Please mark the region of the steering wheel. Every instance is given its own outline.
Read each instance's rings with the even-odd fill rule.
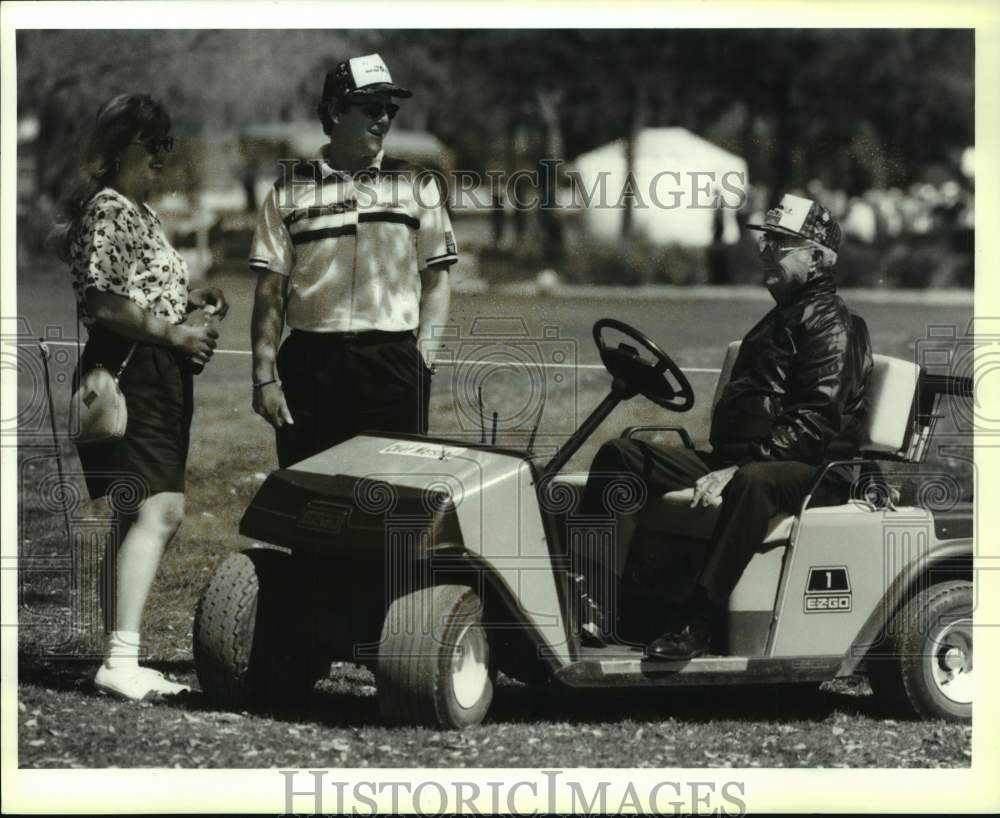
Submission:
[[[615,319],[602,318],[593,325],[593,336],[603,363],[609,373],[618,383],[625,399],[641,393],[659,406],[678,412],[688,411],[694,405],[694,394],[690,383],[682,371],[658,345],[638,329]],[[643,360],[635,348],[622,342],[616,347],[607,346],[602,333],[607,328],[615,329],[634,341],[654,356],[655,364]],[[676,386],[672,385],[666,374],[672,375]]]

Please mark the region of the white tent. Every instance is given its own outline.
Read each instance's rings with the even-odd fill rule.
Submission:
[[[749,181],[746,161],[683,128],[645,128],[639,133],[636,145],[633,220],[634,235],[658,244],[679,244],[693,246],[706,246],[712,243],[717,208],[722,217],[722,241],[734,244],[740,237],[735,213],[749,197]],[[595,238],[611,241],[620,238],[623,213],[622,192],[626,187],[626,143],[622,138],[579,156],[570,169],[578,174],[578,185],[573,197],[583,210],[586,229]],[[589,203],[583,194],[591,194]]]

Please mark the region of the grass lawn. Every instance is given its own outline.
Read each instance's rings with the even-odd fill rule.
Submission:
[[[19,764],[30,767],[103,766],[265,767],[270,766],[850,766],[966,766],[970,760],[970,730],[959,726],[882,720],[863,684],[843,684],[793,696],[776,689],[728,694],[692,691],[567,696],[543,694],[511,683],[502,685],[488,723],[460,735],[380,727],[371,675],[350,665],[335,666],[294,720],[215,713],[196,697],[184,706],[125,705],[92,698],[86,683],[101,643],[94,590],[101,509],[83,499],[73,503],[74,527],[85,535],[75,551],[67,545],[60,501],[52,492],[55,471],[36,349],[26,342],[19,346],[19,409],[20,701]],[[601,369],[513,368],[517,360],[598,364],[589,328],[599,316],[619,317],[649,333],[685,368],[718,368],[726,342],[740,337],[768,308],[760,302],[681,300],[663,304],[455,295],[452,310],[458,358],[484,357],[495,365],[485,381],[486,411],[499,413],[500,442],[522,446],[539,406],[545,400],[537,449],[550,452],[605,395],[609,379]],[[237,533],[238,520],[264,476],[275,467],[272,434],[250,408],[250,360],[248,355],[219,354],[198,379],[188,475],[187,518],[164,560],[147,609],[144,631],[150,663],[194,683],[190,630],[196,600],[214,568],[229,553],[248,545]],[[25,340],[43,335],[73,338],[75,327],[69,283],[60,269],[43,264],[19,275],[19,308]],[[971,307],[920,308],[890,304],[854,305],[868,320],[876,351],[907,357],[931,325],[952,325],[961,337],[971,317]],[[683,423],[697,441],[705,441],[714,374],[697,371],[691,377],[699,402],[687,416],[671,416],[640,398],[620,407],[569,465],[570,470],[584,470],[599,443],[636,423]],[[432,397],[431,434],[479,439],[472,366],[457,363],[438,372]],[[233,305],[220,339],[220,349],[248,349],[252,280],[232,274],[219,278]],[[76,361],[73,348],[55,346],[56,420],[65,429],[68,375]],[[933,458],[932,466],[951,473],[968,494],[972,466],[954,455]],[[76,455],[63,441],[64,467],[82,493]],[[942,439],[961,445],[952,417],[944,418]]]

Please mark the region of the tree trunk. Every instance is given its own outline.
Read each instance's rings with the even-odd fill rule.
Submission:
[[[631,104],[630,128],[625,143],[625,162],[626,168],[625,185],[635,185],[638,181],[636,176],[637,162],[637,148],[639,135],[645,124],[647,116],[646,105],[647,92],[645,79],[641,78],[636,81],[630,100]],[[629,240],[634,232],[634,200],[632,194],[625,197],[622,219],[621,236],[623,241]]]
[[[542,255],[543,263],[550,267],[560,264],[564,257],[563,225],[559,215],[557,196],[557,180],[556,167],[539,164],[540,182],[540,202],[538,210],[539,227],[542,239]],[[558,110],[563,91],[556,89],[545,90],[538,88],[536,94],[543,128],[542,149],[542,160],[564,160],[563,140]]]

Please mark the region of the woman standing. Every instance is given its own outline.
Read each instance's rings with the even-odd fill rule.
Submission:
[[[223,316],[228,308],[221,290],[212,287],[189,291],[186,264],[166,239],[158,216],[145,203],[173,146],[169,116],[161,104],[146,95],[119,95],[102,105],[81,165],[81,180],[68,201],[62,251],[71,269],[79,317],[89,331],[79,373],[100,365],[115,373],[128,358],[119,384],[127,402],[128,422],[124,438],[111,443],[78,447],[90,497],[108,497],[114,517],[112,543],[105,557],[101,588],[108,639],[106,657],[93,678],[97,690],[127,699],[155,699],[189,690],[138,664],[141,616],[163,552],[180,525],[184,511],[185,472],[192,412],[192,364],[204,365],[212,355],[218,333],[209,326],[184,324],[188,311],[200,306]]]

